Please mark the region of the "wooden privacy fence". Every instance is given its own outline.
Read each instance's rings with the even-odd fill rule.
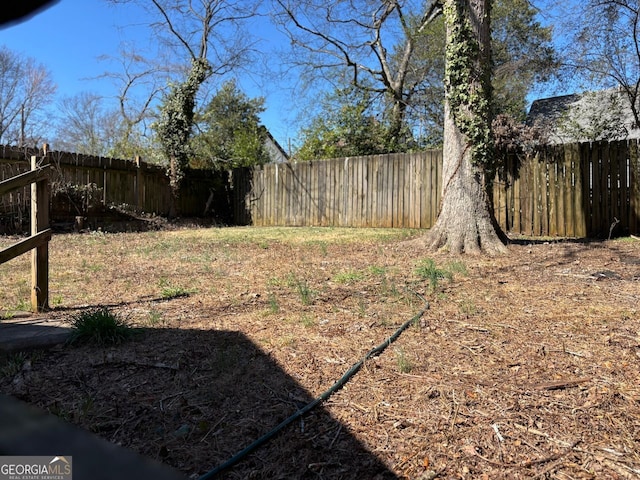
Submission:
[[[442,186],[442,152],[433,150],[423,152],[356,157],[299,163],[273,164],[218,173],[203,170],[187,172],[177,204],[177,212],[183,216],[202,216],[208,208],[224,224],[267,226],[328,226],[430,228],[437,218]],[[572,237],[607,236],[612,225],[616,225],[615,234],[638,234],[640,227],[640,164],[637,140],[578,144],[549,147],[531,157],[513,155],[505,159],[494,182],[493,203],[497,220],[506,232],[535,236],[565,236]],[[51,180],[79,185],[95,184],[101,193],[103,205],[126,205],[140,211],[165,215],[170,211],[170,187],[164,168],[140,162],[53,152],[46,155],[52,164]],[[29,170],[24,153],[0,147],[0,180]],[[29,211],[29,190],[19,190],[0,198],[0,221],[8,205],[19,213]]]
[[[0,197],[28,185],[31,185],[31,236],[0,251],[0,264],[4,263],[27,252],[32,251],[31,273],[31,297],[32,309],[35,313],[48,309],[48,243],[51,237],[51,229],[49,229],[49,188],[48,181],[50,164],[39,165],[37,157],[33,156],[31,160],[31,170],[12,178],[0,182]]]
[[[369,156],[290,164],[273,164],[234,171],[235,217],[238,223],[260,226],[324,226],[429,228],[434,224],[438,213],[442,183],[442,156],[440,150],[412,153]],[[608,233],[611,225],[618,219],[617,232],[637,233],[640,226],[640,167],[637,141],[552,146],[530,158],[514,155],[506,158],[494,183],[493,200],[497,220],[506,232],[536,236],[565,236],[574,237],[601,236]]]
[[[235,217],[242,223],[263,226],[281,225],[286,226],[404,227],[413,228],[428,228],[435,222],[438,212],[441,184],[442,156],[440,151],[426,151],[410,154],[391,154],[297,163],[270,164],[258,167],[233,171],[234,192],[237,199]]]
[[[552,146],[538,153],[534,158],[524,159],[513,156],[506,159],[503,168],[494,185],[494,206],[497,220],[505,231],[534,236],[607,237],[615,224],[616,234],[638,233],[640,229],[640,165],[637,140],[630,141],[602,142]]]
[[[65,185],[87,186],[91,184],[100,195],[99,201],[103,205],[122,205],[137,211],[160,215],[167,215],[171,208],[171,192],[168,178],[163,167],[136,160],[125,160],[53,151],[46,154],[51,166],[51,183],[57,189]],[[210,171],[200,171],[188,170],[183,181],[183,187],[176,203],[176,210],[180,216],[199,216],[204,214],[206,204],[213,192],[226,191],[228,172],[216,174]],[[42,154],[37,150],[26,150],[0,146],[0,180],[28,171],[30,163],[26,160],[29,154]],[[28,190],[23,188],[0,200],[0,215],[19,217],[29,211],[30,199]],[[53,205],[53,214],[66,214],[59,209],[67,209],[70,217],[83,214],[78,207],[63,201],[64,205]]]

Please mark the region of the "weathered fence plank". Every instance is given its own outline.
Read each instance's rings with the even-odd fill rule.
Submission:
[[[640,232],[640,161],[639,146],[637,141],[633,142],[630,142],[629,151],[630,149],[629,160],[629,187],[630,197],[629,214],[630,212],[629,224],[631,232]]]

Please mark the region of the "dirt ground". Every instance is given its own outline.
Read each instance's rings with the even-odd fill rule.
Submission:
[[[640,240],[626,239],[602,242],[550,242],[521,240],[509,246],[509,255],[496,258],[451,256],[424,251],[412,233],[350,233],[348,239],[309,229],[302,231],[268,230],[231,239],[216,229],[183,229],[174,231],[124,234],[75,234],[55,236],[52,243],[52,317],[63,318],[104,305],[142,329],[132,339],[117,347],[69,346],[11,356],[0,362],[0,391],[30,402],[116,443],[177,468],[194,479],[221,464],[331,387],[350,367],[428,305],[428,309],[381,354],[367,361],[342,389],[215,478],[246,479],[534,479],[640,479]],[[439,270],[455,273],[432,284],[416,270],[425,259],[432,259]],[[3,272],[3,289],[17,284],[17,266]]]

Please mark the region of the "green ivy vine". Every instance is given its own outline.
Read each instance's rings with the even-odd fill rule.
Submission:
[[[489,167],[492,161],[492,144],[490,120],[491,116],[490,92],[491,86],[489,69],[479,64],[480,46],[465,10],[464,1],[454,0],[445,2],[443,12],[449,36],[446,47],[445,85],[451,114],[456,125],[470,141],[472,161],[475,165]]]
[[[160,111],[160,118],[155,126],[164,153],[170,161],[170,169],[173,160],[173,168],[170,172],[170,181],[173,188],[177,188],[184,174],[184,170],[189,160],[189,140],[191,135],[194,118],[195,100],[199,87],[206,79],[210,73],[211,67],[206,59],[199,58],[193,60],[189,75],[183,83],[172,86]]]

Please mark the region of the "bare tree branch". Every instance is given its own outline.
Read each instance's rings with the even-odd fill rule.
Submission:
[[[311,57],[305,65],[297,57],[296,62],[308,72],[322,72],[326,75],[334,75],[336,67],[349,75],[351,85],[361,90],[375,93],[393,103],[391,136],[398,136],[404,121],[404,113],[418,87],[428,74],[410,73],[413,55],[415,51],[415,38],[438,17],[442,9],[439,1],[430,0],[426,6],[413,2],[400,2],[396,0],[381,0],[377,2],[342,1],[326,3],[312,0],[290,3],[286,0],[276,0],[282,23],[291,40],[293,48],[304,49]]]

